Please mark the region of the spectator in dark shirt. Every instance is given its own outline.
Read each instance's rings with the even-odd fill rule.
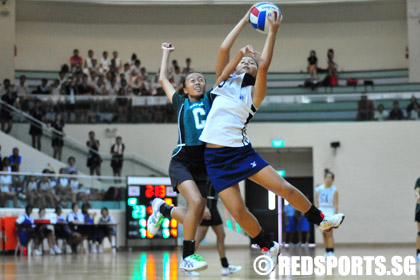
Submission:
[[[20,165],[22,161],[22,157],[19,154],[19,150],[16,146],[12,151],[12,155],[9,156],[11,167],[13,172],[20,172]]]
[[[411,101],[409,105],[408,105],[406,109],[407,115],[407,119],[412,119],[411,113],[414,108],[415,105],[420,106],[415,96],[414,95],[411,97]]]
[[[19,99],[16,93],[14,92],[9,79],[5,79],[3,82],[3,85],[0,91],[5,93],[0,97],[2,101],[10,106],[14,106],[18,108],[20,108],[19,101]],[[12,109],[2,105],[0,105],[0,114],[1,126],[1,130],[7,134],[10,133],[11,130],[13,126],[12,113]]]
[[[61,161],[62,152],[62,148],[64,144],[63,138],[65,134],[63,130],[64,124],[61,113],[57,113],[56,116],[55,120],[51,125],[51,126],[54,130],[52,134],[52,145],[54,152],[52,156],[60,161]]]
[[[317,80],[317,64],[318,58],[317,60],[316,54],[314,50],[311,50],[310,55],[307,60],[308,62],[308,67],[307,65],[308,73],[308,78],[311,78],[312,75],[314,79]]]
[[[44,78],[44,79],[41,80],[41,85],[37,86],[37,89],[31,93],[35,94],[49,94],[51,93],[51,89],[49,85],[48,87],[48,80]]]
[[[404,117],[403,113],[399,106],[399,102],[398,101],[394,101],[393,104],[393,108],[390,112],[389,117],[390,120],[402,120]]]
[[[35,149],[41,150],[41,139],[43,132],[42,124],[45,120],[45,111],[41,106],[41,100],[37,99],[35,102],[35,106],[30,112],[31,117],[35,119],[34,121],[31,121],[29,133],[31,135],[32,139],[32,147],[37,148]]]
[[[112,160],[111,161],[111,166],[113,170],[113,176],[116,177],[120,177],[121,175],[122,168],[123,164],[123,154],[124,156],[125,145],[122,143],[122,139],[119,135],[116,139],[116,143],[111,147]]]
[[[374,115],[374,105],[373,101],[368,99],[367,96],[368,95],[363,94],[358,102],[358,111],[357,120],[360,121],[365,121],[372,120]]]

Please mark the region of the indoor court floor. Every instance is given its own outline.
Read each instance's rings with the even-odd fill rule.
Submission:
[[[199,276],[187,276],[177,269],[182,254],[182,250],[166,251],[143,251],[121,252],[114,254],[107,252],[103,254],[85,254],[73,255],[17,257],[0,255],[0,279],[12,280],[29,279],[45,280],[108,279],[150,280],[159,279],[167,280],[172,279],[239,279],[375,279],[420,279],[418,276],[340,276],[336,270],[332,276],[279,276],[277,271],[269,276],[260,276],[253,270],[253,261],[260,255],[258,250],[245,248],[232,248],[227,250],[227,256],[230,263],[234,265],[242,265],[242,270],[233,275],[222,277],[220,273],[221,269],[219,258],[216,249],[210,248],[197,251],[207,261],[209,266],[207,270],[201,271]],[[388,263],[391,256],[413,256],[416,247],[410,246],[359,246],[348,246],[336,247],[336,256],[385,256]],[[317,248],[300,248],[282,249],[282,256],[295,255],[320,256],[324,255],[324,250],[321,246]],[[416,264],[416,274],[420,276],[420,264]]]

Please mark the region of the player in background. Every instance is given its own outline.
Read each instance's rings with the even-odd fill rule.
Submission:
[[[333,184],[335,178],[334,173],[329,170],[330,169],[325,169],[324,174],[324,184],[321,185],[315,188],[315,206],[319,208],[326,216],[330,216],[338,213],[338,192]],[[323,232],[324,243],[326,252],[325,257],[334,256],[334,246],[333,229]]]

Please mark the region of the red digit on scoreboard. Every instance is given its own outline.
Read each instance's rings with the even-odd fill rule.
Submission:
[[[164,198],[166,195],[166,187],[165,185],[161,185],[159,186],[155,186],[155,196],[157,197]]]
[[[146,196],[148,198],[152,198],[154,195],[154,189],[152,185],[146,185],[145,197]]]

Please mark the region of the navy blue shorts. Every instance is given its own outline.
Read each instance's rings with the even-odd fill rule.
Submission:
[[[204,155],[208,175],[215,189],[218,193],[250,177],[269,165],[262,157],[257,154],[250,144],[243,147],[206,148]]]

